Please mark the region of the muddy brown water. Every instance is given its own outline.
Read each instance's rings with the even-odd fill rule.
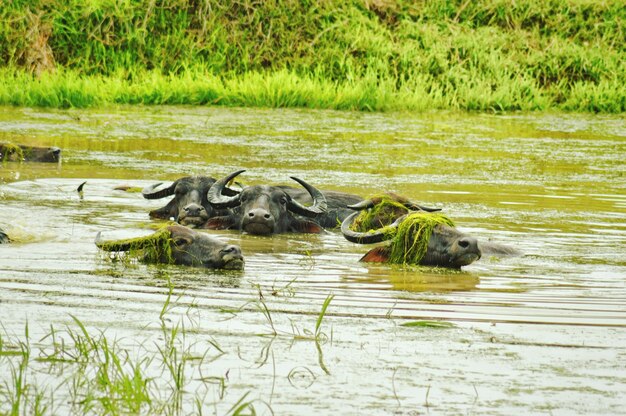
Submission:
[[[470,115],[453,113],[376,114],[323,111],[136,106],[93,110],[49,110],[5,107],[0,110],[0,141],[62,147],[62,164],[6,163],[0,165],[0,225],[16,242],[0,246],[0,320],[6,334],[23,334],[27,322],[33,344],[51,327],[72,325],[71,313],[91,329],[143,346],[160,337],[159,320],[171,281],[174,288],[167,322],[187,322],[188,342],[201,355],[210,349],[209,338],[220,344],[224,354],[189,371],[228,379],[224,395],[202,377],[190,375],[185,392],[204,394],[207,413],[225,414],[246,391],[262,413],[289,414],[517,414],[623,414],[626,394],[626,125],[624,117],[559,114]],[[111,263],[98,254],[93,240],[99,231],[106,239],[147,234],[155,224],[146,213],[167,200],[147,201],[139,194],[113,190],[117,185],[143,186],[192,174],[223,175],[239,168],[248,169],[241,177],[242,182],[290,184],[289,176],[295,175],[319,187],[367,195],[390,189],[424,204],[443,208],[459,228],[478,237],[516,246],[525,256],[501,259],[486,257],[460,271],[361,264],[357,260],[369,248],[347,242],[337,231],[318,235],[283,235],[265,238],[226,232],[210,232],[241,246],[247,261],[244,272],[218,272],[184,267]],[[300,336],[312,331],[325,298],[334,295],[320,329],[325,335],[319,344]],[[406,327],[404,322],[440,320],[454,324],[452,328]],[[44,385],[58,382],[52,375],[40,374],[35,378]],[[184,403],[183,414],[194,411],[192,400]],[[263,303],[270,310],[274,330],[263,311]],[[83,199],[74,190],[85,180]],[[55,406],[62,412],[66,405],[60,399]]]

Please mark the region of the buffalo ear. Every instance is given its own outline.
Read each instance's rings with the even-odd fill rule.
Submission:
[[[324,230],[320,225],[315,222],[303,219],[296,219],[291,225],[292,231],[302,233],[320,233]]]
[[[362,257],[359,261],[366,262],[376,262],[381,263],[388,262],[390,255],[390,251],[389,247],[383,246],[377,247],[372,249]]]
[[[221,216],[217,217],[210,218],[204,225],[198,228],[204,229],[223,230],[228,229],[234,226],[234,222],[232,218],[228,216]]]

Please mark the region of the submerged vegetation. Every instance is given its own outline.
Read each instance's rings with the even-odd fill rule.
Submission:
[[[621,1],[565,0],[510,2],[506,0],[441,0],[435,1],[367,0],[304,2],[277,0],[263,2],[233,1],[228,2],[171,0],[163,2],[141,0],[136,2],[55,0],[13,1],[0,8],[0,103],[26,106],[81,107],[116,103],[171,104],[329,108],[377,111],[394,110],[455,109],[490,111],[554,109],[601,112],[626,111],[624,29],[625,10]]]

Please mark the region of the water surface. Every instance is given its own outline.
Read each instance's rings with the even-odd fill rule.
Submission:
[[[229,378],[223,398],[205,378],[190,375],[186,389],[191,396],[204,391],[207,412],[224,414],[247,392],[278,414],[316,413],[371,414],[597,414],[622,414],[626,392],[626,169],[626,124],[623,117],[551,114],[475,115],[453,113],[377,114],[300,110],[270,110],[187,107],[125,107],[96,110],[44,110],[5,108],[0,112],[0,141],[62,147],[62,164],[4,163],[0,167],[0,226],[17,241],[0,247],[0,314],[5,333],[22,335],[27,322],[34,343],[53,326],[72,325],[71,313],[89,327],[154,352],[153,341],[162,337],[158,323],[172,283],[175,297],[168,312],[168,323],[187,322],[189,341],[201,355],[211,348],[209,339],[217,341],[225,353],[212,362],[197,365],[192,371]],[[349,243],[337,231],[318,235],[286,235],[264,238],[228,232],[210,232],[241,246],[247,259],[244,272],[216,272],[183,267],[112,263],[99,254],[93,242],[98,231],[107,239],[147,234],[156,225],[146,214],[167,200],[147,201],[139,194],[113,190],[117,185],[143,186],[192,174],[219,176],[241,168],[248,170],[240,178],[245,183],[290,183],[289,176],[297,176],[320,188],[350,192],[365,196],[382,191],[394,191],[426,205],[441,207],[464,232],[520,248],[523,257],[500,259],[486,257],[460,271],[368,265],[357,261],[369,248]],[[334,295],[323,323],[324,343],[303,340],[299,336],[313,330],[323,302],[330,294]],[[436,319],[455,324],[452,328],[406,327],[402,323]],[[46,384],[61,382],[55,375],[34,377]],[[74,190],[87,180],[82,200]],[[271,323],[263,312],[263,304],[271,313]],[[190,399],[184,413],[194,411]]]

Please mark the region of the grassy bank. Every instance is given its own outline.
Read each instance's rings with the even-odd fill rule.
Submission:
[[[507,0],[459,0],[419,1],[367,0],[307,2],[280,0],[253,3],[245,0],[224,2],[172,0],[158,3],[148,0],[134,2],[57,0],[14,1],[0,10],[0,104],[56,106],[87,106],[113,103],[196,104],[352,109],[377,111],[443,108],[489,111],[562,109],[575,111],[618,112],[626,111],[625,32],[623,26],[626,14],[621,1],[567,0],[532,0],[512,3]]]

